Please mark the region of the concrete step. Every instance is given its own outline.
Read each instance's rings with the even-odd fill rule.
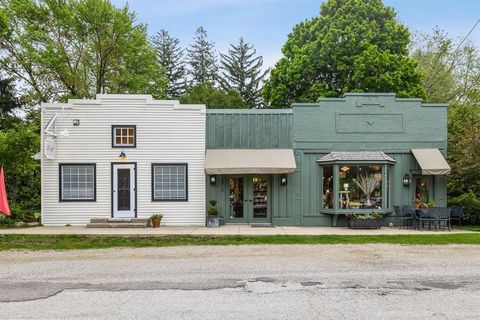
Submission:
[[[146,223],[131,222],[129,223],[125,222],[117,223],[113,223],[109,222],[105,223],[96,222],[94,223],[90,223],[85,226],[88,228],[147,228]]]
[[[147,224],[148,218],[93,218],[89,220],[91,224],[98,223],[143,223]]]

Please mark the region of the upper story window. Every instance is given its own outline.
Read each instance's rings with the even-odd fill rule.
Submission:
[[[112,125],[112,147],[117,148],[136,148],[136,125]]]

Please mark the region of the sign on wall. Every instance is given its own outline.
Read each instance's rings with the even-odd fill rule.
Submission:
[[[49,137],[46,137],[44,143],[44,154],[47,159],[55,159],[56,151],[56,146],[55,141],[53,138]]]

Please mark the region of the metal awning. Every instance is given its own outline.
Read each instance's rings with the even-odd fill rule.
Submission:
[[[296,168],[296,164],[294,156],[293,149],[208,149],[206,153],[205,171],[208,174],[285,174],[295,172]]]
[[[450,173],[451,169],[449,165],[443,156],[439,149],[410,149],[416,159],[421,169],[423,175],[445,175]]]
[[[317,164],[328,164],[342,162],[366,162],[371,163],[375,162],[379,163],[393,163],[397,162],[393,158],[381,151],[333,151],[317,160]]]

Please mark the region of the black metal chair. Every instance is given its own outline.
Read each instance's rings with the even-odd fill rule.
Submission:
[[[431,226],[434,225],[435,221],[435,217],[436,213],[435,214],[436,209],[434,208],[423,208],[425,209],[421,209],[419,217],[417,218],[419,230],[423,230],[426,222],[428,222],[429,230],[431,230]]]
[[[434,225],[436,227],[438,223],[438,228],[442,228],[442,222],[443,224],[444,231],[448,224],[448,230],[451,230],[451,215],[452,209],[450,208],[441,207],[437,207],[435,211],[435,213],[434,220],[435,218]]]
[[[457,221],[460,228],[462,227],[462,220],[463,208],[458,206],[454,206],[450,208],[452,209],[451,216],[451,221]]]
[[[402,222],[400,228],[405,227],[413,226],[413,215],[410,213],[403,212],[400,208],[400,206],[394,206],[394,209],[396,218],[401,220]]]
[[[403,205],[401,211],[404,216],[411,217],[411,227],[414,228],[417,221],[416,220],[415,208],[413,206],[407,205]]]

